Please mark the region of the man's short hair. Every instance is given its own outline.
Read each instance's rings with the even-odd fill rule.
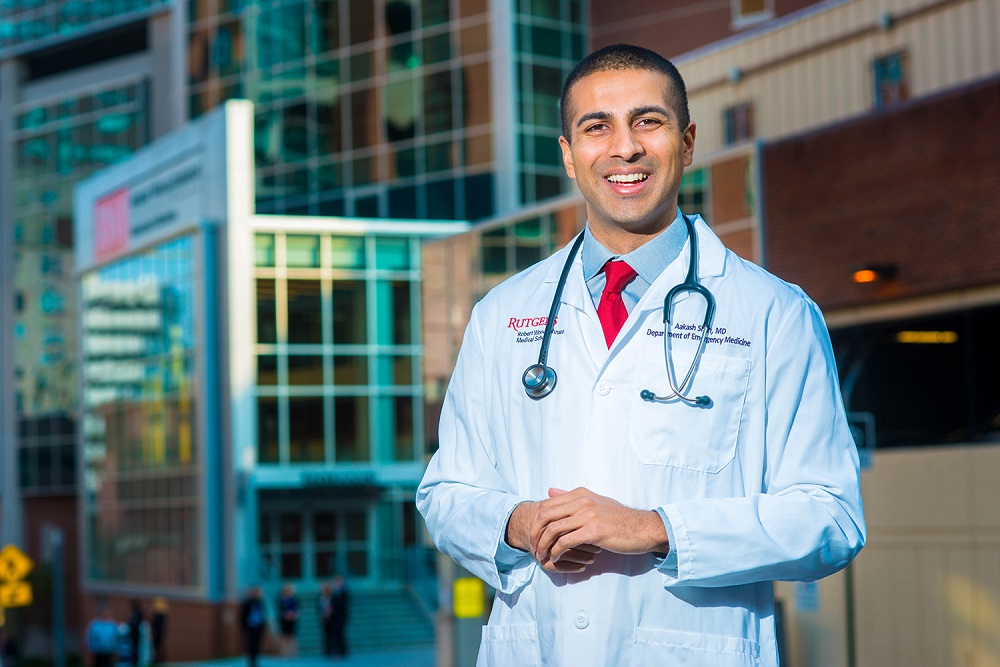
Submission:
[[[568,100],[571,88],[581,79],[591,74],[604,71],[647,70],[664,74],[670,83],[665,96],[677,117],[680,132],[684,131],[690,122],[686,86],[680,73],[670,61],[653,51],[642,47],[625,44],[616,44],[596,50],[581,60],[568,75],[564,83],[559,103],[563,136],[569,141],[571,140]]]

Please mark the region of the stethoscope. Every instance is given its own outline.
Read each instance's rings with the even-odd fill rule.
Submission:
[[[697,239],[691,219],[683,215],[691,245],[688,271],[684,281],[670,289],[664,300],[664,355],[668,381],[671,391],[669,395],[659,396],[646,388],[639,394],[643,401],[661,403],[676,399],[697,407],[711,407],[712,399],[705,395],[692,398],[683,394],[680,389],[687,387],[701,358],[714,316],[716,304],[713,294],[697,280],[697,260],[698,256]],[[699,344],[691,364],[682,382],[678,386],[671,362],[670,336],[672,309],[675,298],[684,293],[698,293],[706,300],[706,310]],[[555,388],[557,381],[556,371],[546,364],[549,346],[563,291],[575,257],[582,244],[584,233],[580,233],[573,243],[560,276],[549,312],[539,352],[538,362],[528,367],[521,378],[526,394],[536,401],[549,395]]]

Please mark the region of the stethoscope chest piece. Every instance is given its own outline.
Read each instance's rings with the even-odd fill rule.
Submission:
[[[522,383],[527,394],[531,398],[537,400],[543,398],[552,392],[555,387],[557,381],[557,377],[554,370],[546,365],[536,363],[528,367],[525,371],[522,377]]]

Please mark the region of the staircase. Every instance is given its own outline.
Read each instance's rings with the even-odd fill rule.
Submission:
[[[386,590],[351,590],[349,614],[346,630],[348,650],[353,653],[375,652],[434,647],[434,629],[432,621],[408,591],[401,588]],[[321,655],[323,651],[323,639],[318,606],[312,598],[300,595],[298,631],[299,655]]]

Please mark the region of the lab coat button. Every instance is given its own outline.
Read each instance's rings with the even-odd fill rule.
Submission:
[[[604,383],[600,383],[597,387],[597,391],[600,396],[606,396],[610,393],[612,388],[610,384]]]
[[[582,630],[588,627],[589,623],[589,619],[587,615],[581,612],[577,614],[574,620],[574,623],[577,628]]]

